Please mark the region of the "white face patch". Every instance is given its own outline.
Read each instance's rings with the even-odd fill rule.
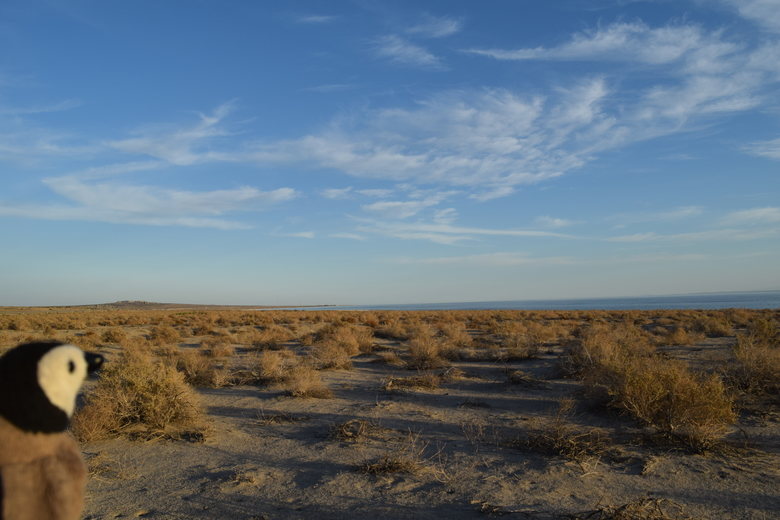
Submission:
[[[87,374],[87,363],[82,350],[72,345],[62,345],[52,349],[43,356],[38,362],[37,375],[39,385],[50,402],[65,412],[69,418],[73,414],[77,394]]]

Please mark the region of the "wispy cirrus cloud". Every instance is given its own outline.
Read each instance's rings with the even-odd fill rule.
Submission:
[[[775,33],[780,33],[780,10],[775,0],[721,0],[722,3],[729,5],[736,9],[741,16],[754,22],[765,29]]]
[[[780,223],[780,207],[762,207],[732,212],[724,216],[721,221],[726,224],[736,225],[753,224],[773,224]]]
[[[577,221],[567,219],[559,218],[548,216],[539,216],[534,219],[534,222],[538,225],[547,228],[552,228],[556,229],[571,226],[577,223]]]
[[[659,211],[647,212],[623,213],[615,215],[609,217],[608,220],[618,222],[617,227],[625,227],[629,225],[638,224],[676,221],[683,219],[696,217],[704,214],[704,208],[700,206],[683,206],[681,207],[667,209]]]
[[[563,60],[572,61],[589,60],[630,62],[651,65],[662,65],[686,61],[688,67],[699,67],[714,68],[716,60],[732,54],[741,48],[738,45],[723,41],[719,33],[708,33],[697,25],[672,25],[656,28],[652,28],[641,22],[617,23],[595,30],[590,30],[575,34],[569,41],[556,47],[542,47],[511,49],[468,49],[463,52],[485,56],[501,60]]]
[[[669,234],[663,234],[654,232],[638,233],[607,238],[606,240],[612,242],[634,243],[649,242],[672,241],[742,241],[755,240],[773,237],[780,235],[780,229],[749,229],[725,228],[723,229],[717,229],[701,231]]]
[[[408,240],[425,240],[440,244],[449,245],[465,241],[475,240],[482,237],[552,238],[576,239],[576,236],[548,231],[517,229],[500,229],[458,226],[446,221],[422,222],[408,222],[396,220],[392,221],[367,219],[356,219],[359,223],[357,230],[362,233],[375,234]]]
[[[461,20],[450,17],[443,17],[425,16],[423,21],[406,29],[407,33],[417,36],[431,38],[440,38],[450,36],[461,31],[463,24]]]
[[[311,14],[307,15],[300,15],[295,18],[296,23],[317,25],[322,24],[328,24],[336,21],[341,17],[334,15],[328,15]]]
[[[288,187],[266,192],[250,187],[226,190],[197,191],[162,188],[157,186],[123,184],[116,182],[90,182],[75,175],[44,179],[44,183],[57,195],[65,199],[66,203],[30,204],[0,203],[0,215],[15,216],[53,220],[75,220],[146,225],[200,227],[220,229],[247,229],[252,226],[224,217],[233,212],[264,210],[275,204],[292,200],[298,193]]]
[[[435,70],[443,68],[443,64],[439,58],[421,46],[415,44],[397,35],[386,35],[375,40],[374,45],[374,50],[377,56],[388,59],[397,64],[412,66]]]
[[[419,258],[404,257],[391,260],[397,263],[406,264],[437,265],[459,265],[493,267],[510,267],[534,265],[565,265],[574,263],[573,260],[567,257],[534,257],[525,253],[509,252],[497,252],[484,254]]]
[[[218,142],[222,138],[232,134],[220,125],[235,108],[234,101],[219,105],[211,114],[198,114],[199,120],[196,124],[184,127],[153,127],[137,130],[134,137],[110,141],[106,143],[109,147],[129,154],[149,156],[175,165],[184,166],[213,161],[236,161],[237,157]]]
[[[743,150],[751,154],[776,160],[780,160],[780,138],[771,140],[758,142],[745,146]]]

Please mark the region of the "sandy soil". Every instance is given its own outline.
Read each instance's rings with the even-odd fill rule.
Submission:
[[[440,518],[464,519],[503,515],[513,518],[635,518],[780,519],[780,418],[776,408],[749,405],[728,439],[728,446],[714,453],[694,454],[654,443],[636,424],[583,398],[581,383],[563,377],[558,367],[558,348],[549,348],[541,358],[514,363],[454,362],[464,375],[435,389],[381,389],[388,377],[407,377],[416,373],[377,362],[375,353],[354,358],[354,369],[322,372],[335,397],[331,399],[301,399],[285,396],[278,389],[249,386],[198,390],[210,425],[204,442],[160,440],[145,442],[116,439],[83,445],[91,472],[85,518],[235,519]],[[592,429],[606,439],[603,449],[571,460],[529,448],[517,440],[539,431],[550,432],[559,426],[583,433]],[[692,347],[666,349],[669,356],[682,357],[702,367],[725,358],[729,339],[720,337]],[[407,471],[373,474],[365,471],[368,464],[399,460],[407,463]],[[530,376],[524,384],[508,383],[507,370],[520,369]],[[556,417],[561,399],[571,397],[576,403],[570,415]],[[616,516],[615,509],[630,503],[646,516]]]

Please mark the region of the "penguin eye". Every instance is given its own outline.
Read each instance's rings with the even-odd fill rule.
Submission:
[[[68,369],[70,373],[74,373],[76,368],[75,364],[72,360],[68,362]]]

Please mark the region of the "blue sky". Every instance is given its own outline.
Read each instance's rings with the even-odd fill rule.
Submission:
[[[0,305],[97,303],[122,299],[225,304],[368,304],[625,296],[780,288],[780,0],[628,1],[335,1],[331,2],[3,0],[0,11]]]

